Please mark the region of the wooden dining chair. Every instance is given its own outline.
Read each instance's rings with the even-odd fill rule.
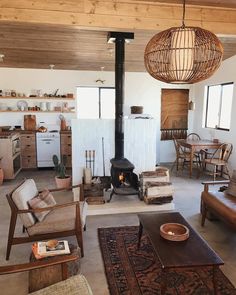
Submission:
[[[199,168],[202,169],[202,156],[201,149],[195,149],[194,154],[195,157],[197,161]],[[201,137],[196,133],[191,133],[187,135],[187,139],[195,141],[197,141],[201,140]]]
[[[208,173],[213,175],[214,182],[215,180],[217,175],[219,175],[223,176],[223,174],[226,174],[229,179],[230,177],[228,169],[228,161],[233,149],[233,145],[230,143],[224,143],[217,149],[212,153],[209,152],[205,150],[200,151],[204,154],[203,161],[203,167],[205,171],[207,169],[207,165],[209,165],[213,166],[213,171]]]
[[[173,169],[175,165],[176,167],[176,171],[180,170],[179,169],[179,164],[183,163],[182,164],[182,171],[184,168],[185,164],[190,164],[191,154],[190,150],[182,147],[178,142],[178,141],[173,135],[173,140],[176,153],[176,158],[171,168],[171,172]],[[197,166],[199,171],[200,171],[201,167],[200,159],[197,153],[194,153],[194,157],[193,162]]]
[[[182,169],[184,168],[185,164],[190,162],[190,152],[186,150],[180,145],[175,137],[174,135],[173,137],[173,141],[176,153],[176,158],[172,166],[171,170],[171,172],[176,165],[176,171],[180,170],[179,169],[179,163],[180,165],[182,161]]]
[[[194,141],[201,140],[201,137],[196,133],[191,133],[187,135],[187,139],[193,140]]]

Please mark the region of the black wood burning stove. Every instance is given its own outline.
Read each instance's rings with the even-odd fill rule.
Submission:
[[[113,188],[111,193],[110,196],[109,203],[112,198],[113,194],[126,195],[133,195],[138,194],[139,196],[139,183],[137,174],[133,173],[134,166],[131,162],[124,158],[124,159],[117,160],[119,159],[111,159],[111,180]]]
[[[128,40],[134,39],[134,34],[125,32],[111,32],[108,36],[108,42],[115,42],[115,89],[116,93],[115,104],[116,108],[115,115],[115,157],[111,161],[111,180],[113,188],[108,202],[110,202],[112,198],[113,194],[128,195],[139,194],[139,186],[138,177],[133,171],[135,167],[128,159],[124,158],[124,141],[123,118],[124,89],[124,78],[125,74],[124,67],[124,52],[125,42]]]

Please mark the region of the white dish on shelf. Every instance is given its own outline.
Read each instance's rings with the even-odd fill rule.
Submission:
[[[20,111],[24,110],[28,110],[28,104],[25,100],[21,100],[17,102],[17,106],[18,110],[22,110]]]
[[[6,104],[2,103],[0,103],[0,110],[5,111],[9,108],[8,107]]]

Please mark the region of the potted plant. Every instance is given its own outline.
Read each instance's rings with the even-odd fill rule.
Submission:
[[[65,188],[70,187],[71,183],[71,177],[70,175],[66,175],[66,165],[67,159],[66,155],[63,155],[61,159],[61,162],[59,162],[57,155],[53,155],[53,164],[54,162],[55,169],[58,175],[54,177],[56,182],[57,188]]]

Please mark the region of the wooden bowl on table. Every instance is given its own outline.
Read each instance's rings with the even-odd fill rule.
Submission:
[[[189,238],[189,229],[185,226],[181,224],[177,223],[167,223],[160,226],[160,235],[165,239],[172,241],[183,241]]]
[[[59,243],[58,240],[50,240],[46,242],[46,246],[50,249],[48,250],[55,250]]]

